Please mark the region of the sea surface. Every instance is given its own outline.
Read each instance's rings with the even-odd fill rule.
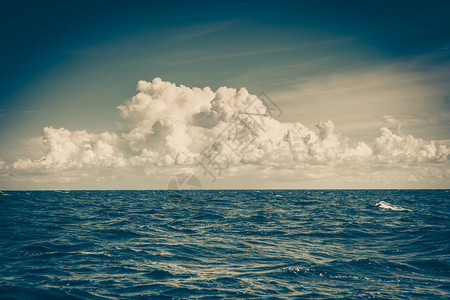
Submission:
[[[0,299],[222,299],[261,299],[321,298],[450,299],[450,194],[448,190],[240,190],[214,191],[188,190],[181,191],[0,191]]]

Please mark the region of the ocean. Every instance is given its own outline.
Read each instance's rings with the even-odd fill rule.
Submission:
[[[284,299],[299,298],[334,299],[338,298],[389,299],[450,299],[450,194],[447,190],[162,190],[155,191],[0,191],[0,299],[7,299],[237,299]]]

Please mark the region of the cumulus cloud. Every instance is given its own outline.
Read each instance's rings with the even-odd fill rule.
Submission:
[[[52,127],[45,127],[43,131],[43,136],[42,140],[44,145],[47,146],[47,153],[37,160],[25,159],[20,159],[12,164],[12,168],[20,170],[33,169],[39,168],[46,169],[59,169],[79,168],[88,165],[92,165],[106,167],[120,167],[125,165],[123,154],[117,147],[118,136],[114,133],[106,132],[99,134],[91,134],[84,131],[70,131],[64,128],[56,129]]]
[[[444,145],[436,145],[435,141],[423,141],[425,140],[415,138],[411,135],[404,136],[394,133],[386,127],[382,127],[380,130],[380,135],[375,139],[374,152],[375,156],[374,159],[379,162],[385,163],[400,162],[404,163],[425,162],[433,162],[437,163],[442,162],[446,162],[450,150]]]
[[[139,81],[136,95],[118,108],[122,118],[119,130],[95,134],[84,131],[72,131],[62,128],[44,127],[42,141],[48,151],[38,159],[20,159],[8,166],[0,160],[0,169],[10,168],[10,172],[32,170],[68,170],[88,168],[144,168],[148,174],[157,168],[196,166],[201,165],[206,172],[214,164],[220,164],[221,170],[241,170],[247,166],[255,165],[268,169],[273,169],[310,171],[309,175],[321,177],[316,171],[319,166],[326,168],[326,176],[333,176],[333,168],[337,166],[357,166],[362,164],[372,166],[442,165],[447,166],[449,149],[446,145],[417,138],[383,127],[372,144],[351,141],[335,131],[335,125],[331,120],[319,122],[314,129],[307,128],[299,122],[281,122],[272,118],[263,102],[255,95],[250,94],[245,88],[237,89],[225,87],[213,91],[209,88],[191,88],[155,78],[152,82]],[[395,117],[385,116],[386,122],[397,123]],[[410,175],[407,181],[416,182],[418,176]]]

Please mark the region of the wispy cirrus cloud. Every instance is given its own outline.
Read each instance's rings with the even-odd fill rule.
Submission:
[[[190,64],[209,61],[218,60],[237,58],[251,56],[274,54],[281,54],[284,52],[294,51],[304,49],[315,47],[318,47],[329,44],[335,44],[344,43],[352,40],[352,37],[344,37],[346,38],[329,39],[318,41],[300,43],[302,44],[287,45],[283,47],[267,47],[267,45],[260,46],[256,45],[251,50],[245,51],[228,51],[228,49],[212,49],[217,53],[213,55],[209,55],[206,53],[199,58],[198,50],[191,53],[194,58],[190,59],[176,61],[167,63],[167,65],[177,65]],[[208,52],[211,52],[211,49],[208,49]],[[183,53],[183,56],[186,56],[186,53]]]
[[[6,116],[10,114],[43,114],[48,113],[47,111],[35,110],[14,110],[0,109],[0,116]]]

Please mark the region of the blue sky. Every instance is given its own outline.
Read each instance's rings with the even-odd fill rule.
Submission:
[[[3,1],[0,5],[0,27],[2,31],[0,97],[0,157],[8,163],[38,155],[30,152],[29,139],[40,137],[45,126],[97,133],[116,129],[121,118],[116,107],[136,94],[136,82],[159,77],[166,81],[191,87],[211,87],[212,91],[222,86],[237,88],[246,87],[253,95],[265,90],[284,110],[281,122],[299,122],[313,129],[318,120],[332,119],[338,131],[356,141],[370,142],[376,137],[380,126],[387,125],[426,140],[448,140],[449,125],[450,37],[450,1],[240,1],[234,2],[184,1]],[[14,176],[9,174],[3,182],[7,182]]]

